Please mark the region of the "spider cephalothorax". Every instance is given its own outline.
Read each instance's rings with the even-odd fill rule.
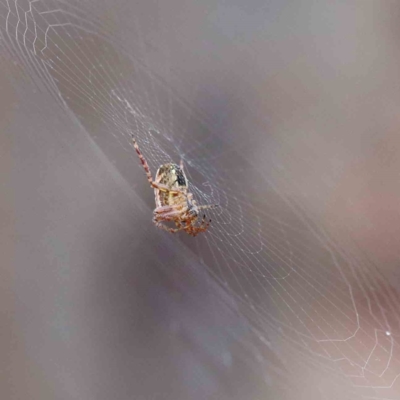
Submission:
[[[172,163],[163,164],[158,168],[154,181],[148,165],[138,146],[137,142],[133,138],[133,144],[145,171],[150,185],[154,188],[156,207],[153,213],[153,221],[157,227],[173,233],[183,230],[190,235],[195,236],[199,233],[207,230],[212,220],[206,220],[205,214],[199,222],[199,211],[203,209],[213,208],[217,205],[208,205],[198,206],[192,195],[188,190],[188,181],[185,174],[182,161],[179,165]],[[174,222],[177,228],[170,228],[162,222]]]

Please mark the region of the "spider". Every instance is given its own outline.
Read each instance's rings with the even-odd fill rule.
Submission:
[[[205,213],[200,221],[199,219],[199,211],[201,210],[214,208],[218,205],[204,205],[198,206],[196,202],[193,198],[193,194],[188,191],[188,181],[185,174],[182,159],[179,166],[173,163],[162,164],[158,169],[154,181],[147,162],[140,150],[136,140],[132,137],[134,147],[144,169],[150,186],[154,188],[156,207],[153,213],[153,221],[156,226],[169,232],[174,233],[182,230],[191,236],[195,236],[201,232],[205,232],[209,227],[211,220],[206,220]],[[162,222],[174,222],[177,228],[170,228]]]

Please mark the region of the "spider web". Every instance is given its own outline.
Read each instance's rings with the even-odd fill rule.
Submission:
[[[2,0],[1,4],[1,28],[3,49],[8,51],[40,89],[49,93],[60,108],[77,118],[117,167],[132,187],[140,185],[140,193],[149,206],[149,224],[151,224],[152,191],[148,187],[131,142],[132,135],[136,138],[153,174],[162,163],[184,160],[190,190],[199,204],[218,204],[219,208],[206,211],[212,222],[209,231],[193,239],[182,234],[172,239],[178,244],[190,247],[212,279],[217,281],[235,300],[259,341],[258,346],[273,349],[288,375],[313,383],[321,399],[399,399],[400,361],[398,335],[398,296],[387,280],[354,241],[345,221],[340,221],[340,228],[324,216],[327,202],[327,191],[338,172],[324,173],[316,193],[310,194],[312,187],[307,187],[308,180],[333,151],[312,153],[315,158],[299,157],[294,148],[302,143],[287,129],[282,129],[279,143],[271,133],[274,118],[240,97],[240,91],[247,88],[247,76],[223,76],[232,61],[219,56],[220,46],[217,42],[202,49],[200,39],[193,45],[194,35],[180,36],[193,20],[183,23],[179,36],[171,22],[179,6],[165,7],[148,2],[135,9],[135,5],[79,2],[29,0]],[[185,17],[201,12],[215,22],[219,7],[226,12],[222,3],[190,9]],[[188,47],[197,48],[204,58],[205,74],[199,77],[187,72],[199,59]],[[223,32],[226,43],[242,48],[249,45],[245,36],[240,42],[232,31]],[[259,369],[267,369],[267,361],[259,350]],[[185,52],[172,44],[178,37]],[[304,173],[300,178],[296,173],[296,165]],[[331,139],[313,136],[316,141]]]

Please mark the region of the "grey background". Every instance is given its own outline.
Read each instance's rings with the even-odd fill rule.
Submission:
[[[252,312],[214,279],[212,265],[206,255],[202,259],[203,244],[158,232],[151,223],[152,197],[136,160],[118,143],[127,144],[126,138],[110,135],[110,127],[73,98],[61,109],[54,94],[26,71],[27,56],[6,33],[5,24],[10,3],[1,1],[3,43],[0,68],[0,186],[1,287],[0,294],[0,387],[2,399],[67,399],[317,399],[398,398],[399,359],[397,341],[382,380],[369,376],[356,382],[350,361],[339,366],[341,355],[351,360],[355,349],[363,355],[371,370],[382,371],[387,362],[386,351],[374,354],[374,341],[361,337],[343,344],[340,354],[330,353],[331,369],[318,358],[300,353],[289,337],[272,329],[266,344]],[[385,321],[396,339],[398,331],[399,165],[398,17],[400,10],[396,1],[312,2],[269,1],[221,2],[86,2],[81,9],[97,17],[117,45],[128,47],[149,70],[144,74],[106,52],[102,40],[89,45],[99,59],[106,57],[115,61],[115,71],[130,79],[146,93],[168,94],[170,99],[185,98],[194,120],[207,121],[207,135],[179,108],[174,115],[176,126],[193,128],[182,148],[188,151],[190,142],[207,139],[210,153],[219,156],[218,165],[226,170],[248,160],[251,167],[231,181],[222,174],[227,189],[241,190],[256,200],[258,209],[288,216],[290,207],[273,198],[258,178],[263,173],[296,207],[313,216],[312,223],[337,239],[336,249],[343,271],[351,260],[365,268],[348,281],[358,302],[363,303],[362,326],[382,326],[375,321]],[[293,231],[287,239],[291,244],[308,244],[298,261],[322,266],[328,261],[318,242],[309,240],[304,231]],[[324,318],[336,321],[333,307],[326,316],[322,310],[312,316],[323,326]],[[258,306],[275,318],[278,311],[264,299]],[[150,72],[164,83],[151,91]],[[67,98],[68,85],[60,83],[57,89]],[[195,169],[204,150],[192,154]],[[64,4],[39,2],[53,9]],[[158,112],[161,116],[166,106],[161,101]],[[30,2],[17,2],[25,11]],[[313,298],[310,302],[318,305],[323,299]],[[161,117],[152,121],[162,127]],[[169,152],[168,143],[160,144]]]

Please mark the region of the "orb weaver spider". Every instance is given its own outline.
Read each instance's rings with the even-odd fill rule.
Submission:
[[[134,147],[144,169],[150,186],[154,189],[156,206],[153,212],[153,222],[159,228],[174,233],[182,230],[193,237],[201,232],[205,232],[210,227],[211,219],[207,221],[205,213],[199,222],[199,211],[219,207],[216,205],[204,205],[198,206],[196,202],[193,198],[193,194],[188,191],[188,181],[185,174],[182,159],[179,166],[173,163],[162,164],[158,169],[156,173],[155,180],[153,180],[148,163],[141,152],[136,140],[132,137]],[[175,222],[176,228],[167,227],[163,222]]]

